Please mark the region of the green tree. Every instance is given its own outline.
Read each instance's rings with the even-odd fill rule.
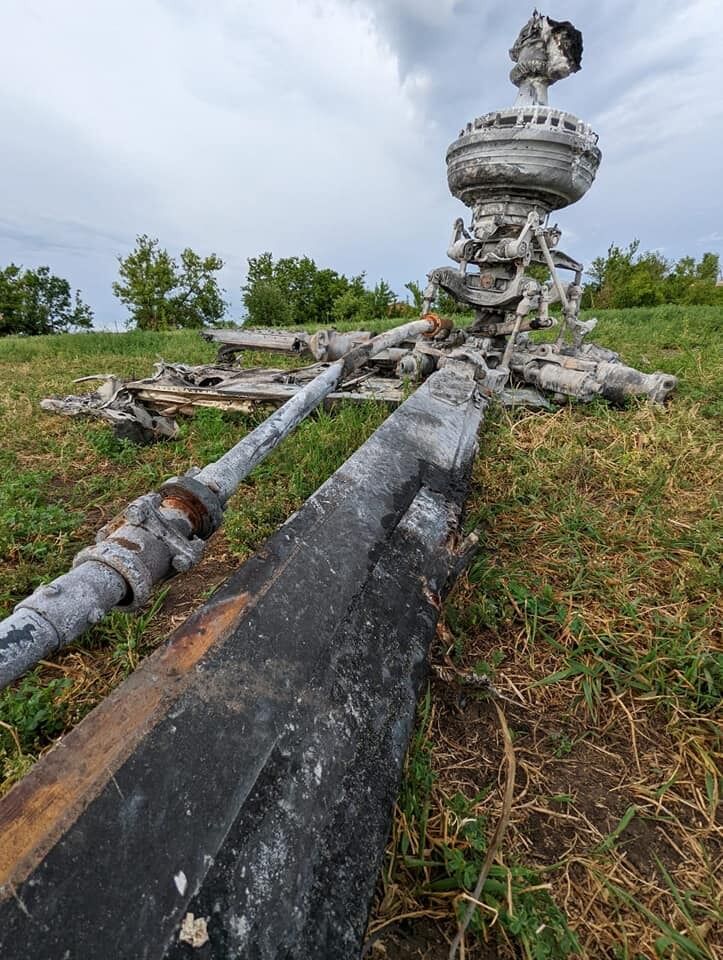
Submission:
[[[92,326],[93,314],[89,306],[83,302],[78,290],[73,297],[69,281],[50,273],[49,267],[45,266],[25,270],[12,262],[8,267],[0,270],[0,335],[16,334],[37,335],[57,333],[73,328],[88,328]]]
[[[625,249],[611,243],[606,257],[599,257],[593,260],[589,274],[593,280],[593,289],[589,291],[596,307],[615,307],[619,308],[654,305],[665,300],[662,282],[670,269],[668,262],[661,256],[654,252],[638,255],[639,241],[634,239]]]
[[[248,316],[252,323],[259,325],[288,326],[294,324],[294,317],[291,302],[277,283],[272,280],[259,280],[253,284],[244,295],[244,301]]]
[[[333,307],[333,318],[335,322],[346,324],[353,323],[361,325],[374,319],[371,300],[368,291],[355,289],[350,287],[335,300]]]
[[[396,295],[389,285],[382,278],[370,293],[370,305],[373,318],[379,318],[388,316],[391,305],[396,301]]]
[[[410,281],[405,284],[405,289],[412,295],[412,304],[417,312],[421,313],[422,308],[423,306],[424,294],[420,284],[415,281]]]
[[[433,309],[440,314],[447,317],[466,313],[470,311],[470,307],[465,304],[460,302],[445,291],[440,289]]]
[[[436,298],[435,302],[432,306],[432,310],[446,316],[462,314],[468,312],[471,308],[461,303],[443,290],[439,289]],[[415,281],[411,281],[405,284],[405,289],[411,294],[413,306],[417,312],[421,313],[424,301],[424,291],[420,284]]]
[[[703,254],[700,262],[695,266],[696,279],[708,283],[716,284],[719,278],[720,272],[720,260],[719,255],[712,252],[707,252]]]
[[[718,305],[723,306],[723,286],[718,286],[714,283],[696,278],[687,286],[682,296],[678,302],[690,305]]]
[[[719,257],[713,253],[704,253],[699,263],[692,256],[685,256],[676,262],[669,262],[658,251],[639,253],[639,240],[634,240],[625,249],[612,243],[605,256],[594,259],[588,274],[592,282],[584,287],[583,306],[604,308],[608,307],[619,308],[656,305],[662,303],[695,303],[710,304],[723,302],[723,289],[716,286],[719,269]]]
[[[329,324],[340,318],[340,311],[334,306],[341,297],[347,305],[341,312],[346,314],[353,298],[360,303],[367,294],[364,287],[364,274],[349,278],[329,268],[319,268],[313,259],[306,257],[291,257],[275,260],[269,251],[255,257],[249,258],[246,281],[242,288],[243,298],[249,321],[255,325],[280,325],[312,323]]]
[[[129,325],[134,324],[140,329],[158,330],[185,327],[197,327],[218,322],[222,319],[227,305],[223,297],[216,274],[224,265],[222,260],[213,253],[204,258],[188,247],[181,252],[179,264],[165,249],[160,248],[158,240],[145,235],[140,235],[132,252],[125,257],[119,257],[119,272],[121,280],[113,283],[113,293],[130,309]]]

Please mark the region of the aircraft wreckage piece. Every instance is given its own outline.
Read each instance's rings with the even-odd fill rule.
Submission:
[[[460,516],[493,374],[479,389],[473,364],[453,362],[433,374],[237,573],[122,684],[45,756],[0,802],[0,954],[8,960],[58,958],[253,958],[259,960],[359,957],[428,651],[445,594],[471,550],[459,542]]]
[[[582,265],[556,249],[562,231],[546,222],[549,214],[579,200],[591,186],[601,159],[597,134],[571,114],[547,106],[547,87],[581,68],[582,36],[569,22],[557,22],[535,11],[509,53],[515,64],[510,77],[520,91],[514,107],[489,113],[468,124],[447,151],[448,182],[451,193],[473,210],[469,230],[460,217],[455,222],[448,255],[460,268],[440,268],[429,274],[428,300],[432,300],[440,287],[476,311],[476,325],[501,328],[532,314],[542,327],[550,324],[547,309],[550,303],[561,302],[566,323],[571,326],[577,319],[581,291]],[[525,271],[530,264],[544,265],[550,272],[550,283],[542,285]],[[573,284],[562,284],[556,270],[570,270],[575,274]]]
[[[551,410],[551,403],[573,399],[587,403],[598,395],[618,404],[635,395],[662,403],[676,384],[676,378],[664,373],[645,374],[621,363],[617,353],[581,341],[595,322],[586,322],[577,345],[536,344],[519,331],[512,352],[506,357],[504,338],[476,336],[459,329],[447,331],[445,339],[421,340],[382,351],[325,397],[325,406],[341,401],[363,402],[374,401],[396,406],[403,399],[407,382],[420,380],[452,358],[463,356],[474,357],[474,362],[509,369],[513,384],[500,392],[499,401],[509,407],[524,406]],[[293,396],[329,366],[329,360],[291,370],[265,368],[242,369],[229,365],[194,365],[155,363],[156,373],[147,379],[123,381],[111,376],[84,377],[81,381],[100,380],[102,385],[94,392],[76,396],[47,398],[40,402],[44,410],[69,416],[95,416],[112,422],[118,436],[141,442],[175,437],[179,429],[173,417],[192,413],[195,407],[213,407],[222,410],[248,412],[259,404],[279,405]],[[319,331],[325,333],[324,349],[331,345],[331,353],[354,342],[333,331]],[[251,338],[253,350],[263,347],[265,333],[232,340],[235,353],[245,348]],[[273,333],[274,351],[296,354],[300,351],[293,345],[299,335],[291,334],[284,345]],[[370,342],[371,334],[355,334],[357,345]],[[230,331],[222,330],[215,341],[224,344]],[[536,329],[528,323],[520,328]]]
[[[546,398],[523,385],[544,389],[552,402],[563,402],[570,399],[587,402],[597,395],[615,403],[623,403],[629,398],[640,397],[662,404],[676,386],[678,380],[672,375],[660,372],[644,373],[624,364],[616,352],[584,341],[596,325],[597,320],[575,321],[572,343],[554,344],[536,343],[525,333],[553,325],[553,318],[542,324],[538,318],[530,317],[519,324],[512,351],[507,359],[513,385],[501,391],[500,398],[506,406],[524,405],[551,408]],[[424,340],[389,351],[375,358],[375,370],[348,385],[354,388],[348,397],[357,400],[378,398],[392,404],[400,394],[406,379],[419,380],[451,357],[473,354],[491,368],[503,367],[507,336],[513,332],[515,321],[510,319],[506,324],[478,323],[467,329],[455,328],[431,343]],[[263,368],[245,371],[233,367],[178,367],[186,372],[187,385],[192,378],[197,383],[223,382],[222,391],[250,397],[254,387],[241,384],[245,377],[263,380]],[[247,349],[261,349],[267,331],[250,332],[216,330],[203,333],[221,345],[232,344],[235,354]],[[162,368],[158,381],[159,393],[153,393],[149,380],[126,384],[137,399],[145,402],[164,399],[168,377]],[[372,334],[359,332],[347,335],[325,330],[325,340],[315,341],[319,360],[327,359],[319,345],[331,344],[333,358],[338,338],[352,337],[361,342]],[[303,369],[292,371],[266,370],[271,379],[281,382],[289,389],[296,378],[305,375]],[[284,347],[271,331],[275,351],[292,354],[300,352],[294,344],[302,334],[288,334]],[[577,369],[586,371],[587,380],[559,374],[561,369]],[[276,387],[257,388],[259,397],[265,392],[271,397]],[[155,402],[154,409],[164,409]]]
[[[540,388],[557,401],[572,397],[585,401],[601,396],[617,403],[635,395],[662,402],[676,385],[676,378],[662,373],[646,374],[624,365],[613,351],[583,342],[595,323],[579,321],[581,266],[565,255],[553,252],[561,231],[547,225],[547,214],[579,199],[591,185],[600,159],[594,133],[576,118],[547,108],[547,86],[581,67],[582,37],[570,23],[553,21],[535,11],[510,52],[516,64],[511,76],[521,92],[512,110],[488,115],[465,128],[448,152],[448,180],[453,193],[473,208],[472,237],[459,220],[450,256],[460,262],[459,271],[442,268],[431,273],[425,301],[432,302],[440,286],[477,311],[475,323],[467,330],[456,330],[434,314],[375,337],[361,331],[342,335],[331,330],[295,337],[289,348],[298,353],[303,347],[324,364],[281,408],[216,464],[165,486],[161,493],[142,498],[100,534],[99,544],[76,557],[77,568],[20,603],[13,615],[0,624],[0,684],[8,682],[40,658],[68,642],[116,605],[131,609],[147,599],[152,584],[197,562],[205,538],[218,526],[225,500],[248,471],[305,416],[344,384],[349,390],[351,374],[360,371],[353,385],[361,394],[364,378],[382,368],[383,353],[395,376],[417,382],[451,363],[466,361],[483,376],[495,369],[513,387]],[[77,398],[45,403],[72,413],[97,412],[133,421],[133,407],[140,402],[127,384],[112,382],[98,402]],[[564,321],[555,344],[535,344],[527,332],[554,324],[547,307],[557,299],[562,307]],[[163,412],[145,414],[154,430],[167,436],[174,426],[157,383],[143,385]],[[199,403],[212,399],[198,390],[223,392],[204,367],[195,395]],[[550,281],[542,285],[525,271],[532,263],[547,265]],[[562,284],[557,268],[574,269],[575,283]],[[178,385],[173,383],[174,395],[164,398],[179,409]],[[288,335],[278,341],[276,349],[289,349]],[[441,338],[430,342],[418,339],[423,333]],[[183,377],[193,377],[192,368],[184,368]]]
[[[438,333],[445,323],[433,314],[371,338],[325,368],[277,410],[214,463],[167,481],[158,492],[141,496],[98,533],[96,544],[76,554],[72,571],[40,587],[17,605],[13,613],[0,623],[0,687],[5,686],[50,653],[61,648],[105,616],[112,608],[135,610],[149,598],[153,585],[178,572],[185,572],[200,560],[205,540],[221,525],[225,504],[244,477],[347,377],[374,355],[412,336]]]
[[[582,43],[576,28],[535,13],[511,50],[520,95],[514,108],[483,116],[465,129],[447,153],[450,189],[473,210],[470,229],[457,220],[449,254],[459,266],[431,272],[426,304],[443,288],[476,311],[475,322],[467,331],[445,330],[431,318],[379,337],[323,331],[312,336],[276,334],[277,349],[310,354],[324,366],[312,379],[289,380],[295,395],[216,464],[174,480],[130,505],[77,560],[75,570],[35,593],[0,625],[0,680],[5,682],[100,618],[114,604],[129,609],[147,597],[152,583],[195,562],[235,486],[306,414],[352,379],[381,371],[383,351],[396,378],[424,382],[227,584],[53,749],[0,802],[0,945],[8,958],[242,958],[265,960],[358,957],[430,642],[443,596],[470,551],[458,545],[459,522],[479,426],[488,402],[507,383],[538,386],[554,399],[642,396],[661,402],[675,386],[675,377],[632,370],[606,349],[582,342],[593,324],[578,320],[582,266],[555,248],[560,234],[546,216],[583,196],[593,181],[600,157],[595,134],[572,115],[547,108],[547,86],[580,67]],[[141,383],[107,383],[101,402],[133,423],[133,403],[160,404],[146,431],[173,429],[163,396],[139,398],[133,388]],[[564,319],[556,344],[534,344],[526,332],[554,325],[547,307],[558,301]],[[170,384],[174,389],[225,393],[222,382]],[[526,272],[530,264],[545,264],[551,279],[543,285]],[[423,331],[447,336],[430,342],[415,339]],[[96,401],[80,401],[76,412],[92,412]],[[573,283],[562,283],[559,270],[573,271]]]
[[[546,356],[547,367],[534,360],[529,367],[522,357],[512,364],[512,373],[530,385],[585,400],[594,395],[618,397],[639,393],[659,402],[666,398],[678,381],[663,374],[646,375],[622,366],[606,367],[604,359],[591,378],[562,375],[572,357],[587,363],[592,357],[581,348],[590,325],[579,320],[583,270],[582,264],[556,248],[562,231],[549,223],[549,214],[581,199],[592,185],[601,159],[597,133],[574,115],[548,107],[548,87],[581,68],[583,36],[571,23],[556,21],[535,11],[509,52],[514,65],[509,78],[520,89],[513,107],[488,113],[468,123],[448,149],[446,158],[449,191],[473,211],[468,228],[461,217],[456,220],[447,254],[459,267],[440,267],[430,272],[422,311],[430,309],[440,288],[476,313],[469,332],[489,338],[490,351],[519,350],[518,337],[521,331],[551,327],[555,322],[548,311],[551,304],[560,304],[563,318],[557,340]],[[527,270],[531,265],[547,268],[549,281],[541,283]],[[573,272],[573,282],[562,282],[560,270]],[[554,370],[555,353],[566,358]]]
[[[342,333],[322,329],[312,334],[302,331],[296,332],[269,328],[246,328],[239,330],[211,328],[202,332],[204,339],[219,344],[218,361],[224,363],[233,360],[238,353],[244,350],[258,350],[297,354],[310,354],[318,360],[337,360],[354,347],[370,339],[374,335],[365,331],[353,331]]]
[[[244,369],[228,366],[170,364],[162,361],[155,364],[156,373],[147,379],[122,381],[112,376],[83,377],[82,381],[100,380],[102,385],[95,391],[81,395],[46,398],[40,402],[45,411],[72,417],[95,417],[111,422],[118,437],[140,443],[176,437],[178,433],[177,415],[192,415],[195,408],[210,407],[225,411],[249,413],[259,405],[277,406],[287,401],[329,365],[323,363],[292,370],[266,368]],[[375,402],[397,407],[408,391],[407,381],[393,375],[385,376],[376,364],[348,380],[324,398],[324,406],[329,407],[341,401],[358,403]],[[550,403],[534,389],[509,388],[501,391],[499,401],[507,407],[523,406],[551,409]],[[409,354],[411,372],[416,371],[419,354],[408,351],[400,351]]]
[[[571,398],[585,402],[600,396],[618,403],[634,395],[663,403],[678,383],[674,376],[658,372],[647,374],[624,365],[614,352],[584,342],[596,320],[580,321],[583,265],[557,248],[562,232],[548,221],[550,213],[580,200],[592,185],[601,159],[597,134],[574,115],[548,107],[548,87],[581,68],[582,34],[568,21],[556,21],[535,11],[509,52],[515,65],[509,77],[520,91],[513,107],[488,113],[467,124],[446,152],[449,191],[473,211],[468,229],[461,217],[455,221],[448,256],[459,265],[430,271],[421,312],[427,315],[441,288],[476,314],[467,330],[450,330],[446,339],[432,344],[398,342],[334,395],[359,400],[371,397],[395,403],[405,380],[421,381],[450,358],[466,355],[479,364],[506,370],[511,378],[503,402],[546,406],[541,390],[555,403]],[[200,404],[243,410],[246,403],[279,401],[302,384],[306,371],[248,371],[231,377],[227,371],[165,365],[152,381],[106,385],[90,397],[50,398],[42,402],[45,409],[72,415],[97,415],[113,421],[119,430],[154,439],[174,434],[173,415]],[[219,344],[219,361],[232,360],[240,351],[262,349],[314,357],[319,362],[332,362],[372,340],[369,332],[246,330],[204,331],[204,337]],[[558,323],[549,308],[558,303],[563,317],[555,343],[542,346],[533,342],[528,333],[553,327]],[[530,266],[547,268],[549,279],[543,283],[531,275]],[[572,271],[573,282],[563,282],[559,271]],[[388,391],[381,381],[390,378]]]
[[[179,433],[175,416],[192,414],[196,407],[212,407],[226,411],[249,412],[259,405],[279,406],[294,396],[312,380],[327,369],[329,364],[319,363],[293,370],[266,368],[242,369],[226,365],[222,366],[173,364],[163,361],[155,364],[155,375],[139,380],[121,380],[115,376],[100,375],[82,378],[79,382],[100,381],[100,387],[91,393],[43,399],[40,404],[43,410],[72,417],[95,417],[111,422],[117,436],[139,442],[174,438]],[[404,397],[403,381],[383,377],[374,367],[349,378],[324,398],[324,406],[330,406],[342,400],[356,402],[376,401],[397,406]]]

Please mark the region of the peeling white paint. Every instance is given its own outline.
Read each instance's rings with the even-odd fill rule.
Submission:
[[[181,869],[174,877],[174,882],[177,889],[180,895],[183,896],[187,890],[188,882],[185,873]]]

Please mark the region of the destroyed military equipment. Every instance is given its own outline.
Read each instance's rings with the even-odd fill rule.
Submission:
[[[443,338],[411,340],[379,352],[325,398],[326,405],[343,400],[355,402],[377,401],[396,406],[404,398],[406,386],[420,381],[452,359],[466,358],[480,369],[503,369],[510,382],[499,391],[499,400],[506,406],[524,406],[551,409],[551,404],[573,399],[586,403],[599,396],[616,404],[636,396],[663,403],[677,382],[673,376],[660,373],[647,374],[625,365],[615,352],[582,340],[593,327],[595,321],[574,321],[572,343],[536,343],[518,332],[512,343],[515,330],[534,330],[553,324],[533,317],[519,325],[514,318],[499,324],[481,321],[471,329],[443,330]],[[85,377],[83,381],[98,379],[103,383],[97,391],[76,396],[47,398],[40,402],[43,409],[69,416],[95,416],[110,421],[118,436],[142,442],[175,437],[178,430],[175,416],[192,413],[197,406],[245,412],[260,404],[278,405],[289,399],[353,346],[371,341],[372,333],[347,334],[324,330],[315,334],[236,330],[205,331],[204,336],[219,344],[219,359],[215,365],[155,364],[155,374],[145,379],[122,381],[112,376]],[[241,369],[228,362],[246,349],[315,356],[318,362],[291,369],[257,368]]]
[[[459,520],[478,429],[489,402],[479,394],[472,365],[458,361],[432,375],[206,604],[30,772],[0,804],[0,942],[3,957],[63,957],[181,958],[193,955],[178,937],[187,913],[207,920],[207,957],[292,958],[332,957],[347,960],[359,953],[426,660],[443,599],[474,543],[459,542]]]
[[[67,644],[114,608],[136,609],[148,599],[154,585],[176,572],[186,571],[200,559],[204,542],[221,524],[225,505],[244,477],[349,375],[372,357],[411,336],[437,333],[444,324],[438,317],[430,316],[387,331],[358,345],[303,385],[273,414],[214,463],[167,481],[158,492],[139,497],[98,533],[95,544],[76,555],[72,571],[39,588],[17,606],[11,616],[0,622],[0,686],[5,686],[47,654]]]
[[[73,415],[98,415],[143,439],[173,436],[175,416],[200,404],[240,410],[260,401],[280,407],[215,463],[173,479],[130,505],[76,558],[72,571],[40,588],[0,624],[0,683],[8,683],[114,609],[133,610],[148,600],[154,584],[195,564],[240,481],[316,407],[331,400],[377,398],[397,407],[363,446],[159,649],[34,767],[0,803],[0,944],[7,957],[290,958],[358,956],[427,658],[443,597],[471,555],[477,538],[460,541],[460,521],[480,425],[493,400],[536,403],[642,396],[661,403],[675,386],[675,377],[629,369],[613,352],[585,341],[594,323],[579,321],[582,265],[556,248],[561,232],[548,216],[584,196],[601,161],[595,133],[574,116],[547,107],[547,87],[580,68],[583,42],[574,26],[534,13],[511,50],[518,102],[468,124],[446,154],[450,190],[472,210],[471,224],[456,220],[448,255],[457,265],[431,271],[421,318],[377,336],[364,332],[210,331],[222,354],[216,366],[158,365],[156,375],[136,382],[104,378],[94,394],[44,401],[45,408]],[[240,350],[264,348],[299,355],[296,370],[237,370],[230,361]],[[472,325],[460,330],[430,312],[441,289],[474,312]],[[550,304],[562,309],[556,341],[537,344],[530,332],[554,326]],[[546,283],[529,275],[532,264],[549,270]]]
[[[469,225],[456,218],[447,254],[459,266],[436,268],[429,273],[421,314],[428,315],[441,289],[475,314],[470,327],[443,331],[444,338],[403,343],[381,353],[331,399],[378,399],[395,404],[402,398],[404,381],[418,382],[452,358],[465,358],[480,370],[501,368],[510,380],[502,402],[545,406],[540,390],[556,403],[570,398],[587,402],[598,396],[616,403],[635,395],[662,403],[676,386],[676,378],[659,372],[647,374],[624,365],[616,353],[585,341],[596,322],[579,320],[583,264],[558,249],[561,228],[549,222],[550,214],[581,199],[593,183],[601,158],[596,132],[572,114],[548,107],[548,86],[580,69],[583,38],[571,24],[554,20],[535,12],[509,52],[515,64],[510,77],[520,90],[514,107],[488,113],[467,124],[446,152],[449,190],[472,211]],[[231,371],[225,365],[244,349],[262,349],[312,357],[320,363],[333,361],[372,336],[368,333],[219,330],[204,334],[219,344],[218,367],[160,366],[152,379],[126,383],[110,400],[73,397],[43,401],[45,408],[72,415],[83,413],[128,420],[141,405],[149,411],[137,424],[146,436],[165,437],[172,428],[166,419],[149,428],[146,421],[160,415],[165,418],[200,404],[244,410],[256,402],[281,402],[319,370],[311,365],[292,372],[275,370]],[[553,327],[558,322],[559,332],[553,343],[535,343],[529,333]],[[550,277],[542,283],[530,274],[530,267],[544,267]],[[561,309],[559,322],[549,311],[553,304]],[[572,281],[562,280],[561,272],[573,273]]]

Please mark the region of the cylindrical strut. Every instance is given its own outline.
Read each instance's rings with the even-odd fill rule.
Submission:
[[[187,570],[200,559],[204,541],[221,525],[224,506],[246,475],[259,463],[352,372],[376,354],[403,341],[439,331],[444,322],[432,315],[389,330],[361,344],[322,372],[216,462],[165,484],[159,493],[143,495],[99,533],[96,544],[78,553],[72,570],[36,591],[17,606],[14,613],[0,623],[0,689],[19,677],[41,659],[70,642],[117,606],[128,610],[139,607],[150,595],[153,585],[180,571]]]
[[[411,322],[381,334],[354,348],[342,358],[329,365],[326,369],[217,461],[203,468],[194,478],[216,492],[224,504],[233,493],[242,479],[315,408],[333,391],[342,379],[378,353],[407,339],[435,331],[440,326],[440,320],[435,317]]]

